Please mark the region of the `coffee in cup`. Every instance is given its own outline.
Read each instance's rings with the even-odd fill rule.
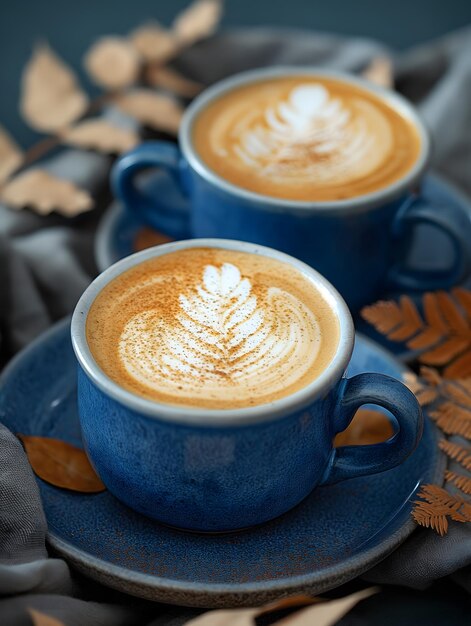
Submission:
[[[201,111],[194,121],[193,140],[196,151],[207,166],[230,183],[262,195],[301,201],[338,201],[376,192],[403,178],[417,162],[421,149],[419,132],[413,122],[372,92],[352,83],[327,77],[306,75],[292,76],[288,75],[243,85],[222,94]]]
[[[244,408],[272,402],[296,392],[315,380],[332,361],[339,343],[339,324],[336,314],[312,281],[292,266],[277,259],[235,250],[192,247],[154,258],[132,267],[110,282],[93,302],[87,318],[86,333],[91,352],[101,369],[120,387],[153,401],[195,408],[222,409]]]

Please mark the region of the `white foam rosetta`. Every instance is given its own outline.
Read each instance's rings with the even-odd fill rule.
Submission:
[[[294,295],[275,287],[268,288],[261,296],[257,296],[249,279],[241,276],[239,269],[231,263],[225,263],[218,267],[208,264],[204,269],[201,283],[179,295],[179,305],[173,324],[164,323],[156,310],[140,312],[128,321],[120,338],[119,353],[122,363],[130,375],[140,383],[161,393],[190,398],[227,398],[230,390],[243,394],[245,390],[252,398],[260,397],[289,386],[304,376],[316,359],[320,346],[320,331],[315,315]]]
[[[291,183],[296,179],[302,181],[308,179],[319,184],[330,184],[367,175],[378,167],[387,157],[392,144],[392,136],[388,121],[379,109],[365,99],[355,98],[347,103],[331,96],[327,88],[321,84],[309,83],[295,86],[286,98],[271,104],[255,115],[253,107],[235,122],[233,153],[243,167],[256,168],[260,175],[273,178],[279,182],[285,178]]]

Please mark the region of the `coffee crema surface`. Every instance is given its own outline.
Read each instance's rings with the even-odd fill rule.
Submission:
[[[225,409],[249,407],[274,401],[298,391],[316,379],[331,362],[337,350],[340,332],[338,318],[314,284],[299,271],[284,262],[255,254],[212,248],[190,248],[151,259],[131,268],[110,282],[95,299],[87,316],[86,329],[87,342],[94,358],[104,373],[123,388],[145,398],[164,403],[193,407]]]
[[[297,76],[264,80],[233,89],[213,101],[198,114],[193,127],[193,140],[196,151],[209,168],[231,183],[259,194],[300,201],[338,201],[378,191],[403,178],[415,164],[421,152],[421,140],[416,126],[381,99],[368,91],[345,81],[309,76]]]

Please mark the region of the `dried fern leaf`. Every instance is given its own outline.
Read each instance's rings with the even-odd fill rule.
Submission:
[[[446,469],[445,474],[445,480],[452,483],[464,493],[471,496],[471,478],[465,476],[451,471]]]
[[[411,372],[406,372],[403,376],[403,382],[415,395],[421,406],[426,406],[432,404],[438,397],[438,392],[435,386],[424,386],[417,376],[417,375]]]
[[[455,507],[457,502],[462,503],[463,501],[458,499],[454,496],[438,485],[427,484],[422,486],[421,490],[418,492],[417,496],[421,498],[430,504],[433,504],[449,508],[450,510]]]
[[[443,372],[444,376],[448,379],[461,379],[471,377],[471,351],[468,351],[459,357],[453,362],[446,366]]]
[[[430,385],[434,387],[439,386],[442,382],[442,378],[439,373],[435,368],[428,367],[423,365],[420,370],[420,376]]]
[[[463,406],[471,411],[471,394],[469,390],[461,384],[463,381],[458,380],[451,382],[444,382],[440,390],[442,395],[453,402]]]
[[[471,520],[471,506],[463,499],[449,493],[441,487],[429,484],[423,486],[421,490],[417,495],[421,500],[414,501],[414,507],[412,512],[412,516],[416,523],[425,527],[434,529],[442,536],[448,532],[448,516],[451,520],[463,523]]]
[[[462,465],[466,469],[471,471],[471,449],[456,443],[444,439],[439,442],[439,446],[449,457]]]
[[[368,322],[373,325],[376,330],[382,334],[387,335],[402,322],[402,314],[401,307],[394,301],[379,301],[371,305],[364,307],[361,311],[361,316]]]
[[[447,435],[458,435],[469,439],[471,436],[471,413],[460,407],[449,402],[444,402],[435,410],[429,412],[429,416],[433,419],[439,428]]]
[[[419,403],[422,407],[428,406],[435,402],[439,396],[438,392],[434,389],[429,388],[419,391],[416,395],[417,399]]]
[[[423,323],[419,314],[417,308],[411,298],[407,296],[401,296],[400,301],[400,305],[402,314],[402,318],[400,326],[388,334],[388,339],[395,341],[404,341],[416,333],[423,328]]]
[[[436,347],[421,354],[419,357],[420,362],[430,365],[435,365],[442,366],[448,363],[464,352],[469,346],[469,340],[459,337],[451,337]]]
[[[428,327],[406,343],[407,347],[413,350],[420,350],[429,348],[433,346],[439,342],[443,337],[436,328]]]
[[[452,289],[452,294],[457,300],[460,304],[469,319],[471,320],[471,293],[469,290],[459,287]]]
[[[412,512],[412,516],[415,522],[420,525],[427,528],[431,528],[437,532],[440,536],[444,536],[448,531],[448,521],[446,513],[438,513],[432,505],[422,501],[416,501]]]
[[[466,335],[470,335],[470,328],[466,321],[463,317],[455,303],[447,293],[440,291],[436,295],[444,318],[448,327],[453,333]]]
[[[402,296],[399,303],[392,301],[380,301],[372,305],[363,308],[361,312],[362,317],[377,329],[381,333],[387,336],[389,340],[398,341],[403,341],[414,335],[423,328],[423,323],[415,305],[409,296]]]
[[[429,292],[424,295],[422,300],[425,319],[428,325],[436,330],[441,335],[445,334],[448,330],[447,324],[443,318],[441,312],[440,303],[436,293]]]
[[[451,442],[447,440],[441,440],[439,443],[439,448],[443,451],[453,460],[457,462],[465,468],[466,470],[471,471],[471,451],[468,449],[458,444]]]

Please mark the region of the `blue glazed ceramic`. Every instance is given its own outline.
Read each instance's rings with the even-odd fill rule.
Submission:
[[[117,261],[135,252],[134,243],[142,231],[143,223],[135,214],[124,210],[116,201],[105,214],[99,226],[95,243],[95,256],[98,268],[101,272]],[[406,262],[417,277],[418,281],[433,274],[440,278],[443,271],[452,264],[454,252],[450,241],[440,232],[426,224],[415,229]],[[421,186],[421,195],[429,203],[454,206],[458,210],[465,211],[471,219],[471,204],[466,196],[451,184],[435,173],[429,173],[425,177]],[[355,321],[356,328],[384,346],[402,360],[407,361],[413,358],[413,354],[405,349],[402,343],[389,341],[357,315]],[[143,182],[147,193],[158,195],[166,186],[172,187],[164,176],[154,174]],[[398,296],[397,292],[384,290],[379,297],[383,299],[392,299]],[[416,299],[418,305],[421,297],[414,290],[404,289],[400,293],[407,293]],[[464,284],[470,287],[469,276]],[[427,289],[424,283],[423,290]]]
[[[48,525],[48,542],[54,549],[82,572],[103,583],[123,591],[153,600],[202,607],[257,605],[284,595],[303,592],[317,594],[346,582],[370,568],[397,547],[415,529],[410,514],[415,492],[422,481],[442,484],[444,461],[436,446],[436,430],[426,418],[423,438],[417,449],[403,464],[380,474],[355,478],[338,484],[321,487],[288,513],[266,524],[242,532],[225,534],[196,534],[174,530],[140,515],[122,504],[107,491],[93,495],[76,493],[54,487],[37,478]],[[7,367],[0,380],[0,420],[14,432],[62,439],[76,446],[82,445],[77,405],[76,360],[71,346],[69,320],[64,320],[34,342]],[[381,348],[358,335],[348,372],[350,377],[367,370],[401,378],[405,369]]]
[[[167,524],[198,531],[228,531],[262,523],[284,513],[305,498],[316,485],[333,483],[357,476],[385,471],[404,461],[416,447],[422,432],[422,415],[414,395],[399,381],[379,374],[363,373],[351,379],[343,378],[353,347],[353,324],[346,305],[330,284],[310,267],[277,251],[251,244],[228,240],[200,239],[167,244],[127,257],[104,272],[87,289],[78,303],[72,319],[72,340],[79,364],[78,403],[84,441],[88,454],[103,481],[111,492],[134,509]],[[198,409],[160,404],[135,395],[123,389],[104,375],[91,355],[86,339],[85,326],[89,308],[102,289],[112,280],[130,268],[148,259],[192,247],[213,247],[246,252],[279,259],[299,271],[316,286],[339,320],[340,336],[338,349],[332,361],[316,380],[297,392],[269,404],[230,410]],[[333,450],[333,437],[347,427],[359,406],[372,401],[388,409],[395,417],[396,433],[389,441],[377,446],[344,447]]]
[[[428,132],[412,106],[401,96],[349,75],[315,69],[282,67],[255,70],[231,77],[208,89],[192,103],[185,113],[179,136],[180,149],[169,142],[150,142],[140,145],[117,162],[112,173],[112,184],[116,196],[145,223],[174,238],[201,237],[231,238],[266,245],[286,252],[302,260],[316,269],[335,285],[353,311],[377,298],[388,284],[389,288],[430,290],[449,287],[458,282],[470,271],[471,258],[468,243],[471,238],[471,223],[467,214],[453,206],[433,204],[415,192],[428,164],[431,149]],[[401,180],[380,191],[346,200],[327,202],[304,202],[279,199],[254,193],[229,183],[209,169],[199,157],[192,144],[192,125],[199,112],[222,94],[241,85],[285,75],[307,75],[340,78],[377,94],[414,123],[421,137],[422,151],[417,163]],[[418,224],[427,224],[447,235],[455,252],[450,264],[443,272],[419,275],[403,266],[410,249],[414,231]],[[135,185],[135,175],[148,167],[164,169],[173,184],[173,192],[157,190],[149,196]]]

